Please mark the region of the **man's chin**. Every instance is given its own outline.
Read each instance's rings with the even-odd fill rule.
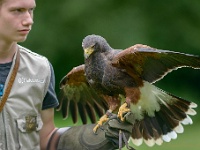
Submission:
[[[23,42],[27,39],[27,35],[26,37],[21,38],[15,41],[19,42]]]

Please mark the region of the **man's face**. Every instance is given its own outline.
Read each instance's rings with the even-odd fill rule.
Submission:
[[[33,22],[33,11],[36,5],[35,2],[35,0],[4,0],[0,7],[0,43],[1,41],[10,42],[22,42],[25,40],[26,40],[28,34],[31,29]]]

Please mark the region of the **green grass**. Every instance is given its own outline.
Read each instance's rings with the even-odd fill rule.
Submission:
[[[151,147],[145,146],[147,145],[143,143],[142,145],[138,147],[134,145],[130,144],[133,147],[137,150],[199,150],[200,148],[200,118],[198,114],[196,116],[192,117],[193,121],[193,124],[191,125],[184,126],[184,133],[178,135],[177,139],[173,140],[172,139],[170,143],[165,142],[160,146],[154,145],[156,146]],[[73,126],[73,124],[70,118],[63,120],[60,114],[61,113],[56,112],[55,117],[55,123],[57,127]],[[75,125],[79,125],[82,123],[80,122],[79,122]],[[123,148],[123,150],[128,150],[125,148]],[[198,109],[197,112],[199,111]]]

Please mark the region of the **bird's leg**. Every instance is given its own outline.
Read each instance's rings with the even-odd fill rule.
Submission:
[[[109,108],[109,110],[105,113],[107,114],[103,115],[97,123],[97,125],[93,128],[93,132],[96,133],[97,129],[104,123],[113,115],[112,112],[118,109],[120,104],[120,99],[118,95],[116,96],[102,95],[102,96],[108,104]]]
[[[122,121],[126,120],[125,119],[123,115],[126,113],[131,111],[127,103],[125,103],[121,105],[118,112],[118,115],[117,115],[120,120]]]
[[[126,94],[126,102],[120,106],[118,113],[118,116],[121,121],[124,121],[125,120],[124,115],[126,113],[131,111],[130,107],[131,103],[136,104],[139,100],[140,96],[140,92],[139,88],[135,87],[125,87],[124,90]]]
[[[107,110],[106,114],[105,114],[101,117],[97,123],[97,125],[93,128],[93,132],[96,133],[98,128],[104,124],[102,123],[104,123],[110,119],[108,118],[110,118],[114,115],[112,114],[113,110],[115,110],[117,106],[117,104],[115,108],[115,104],[114,106],[112,105],[111,105],[109,110]]]
[[[93,128],[93,132],[96,133],[98,128],[103,125],[103,122],[104,124],[107,120],[108,122],[108,120],[112,114],[110,111],[111,110],[108,110],[105,115],[102,116],[97,123],[97,125]]]

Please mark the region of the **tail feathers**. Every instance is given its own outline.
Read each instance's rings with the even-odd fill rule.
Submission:
[[[140,104],[136,104],[135,108],[140,108],[140,114],[139,116],[136,112],[136,117],[138,117],[136,122],[134,125],[131,139],[133,143],[134,144],[138,146],[142,144],[143,140],[148,146],[152,146],[156,144],[160,145],[164,142],[162,141],[169,142],[173,139],[176,139],[178,133],[183,133],[184,131],[183,125],[186,125],[193,124],[193,122],[190,116],[196,115],[196,111],[193,109],[197,107],[197,104],[188,101],[173,95],[162,90],[152,85],[151,86],[147,85],[152,89],[151,94],[149,91],[149,97],[143,95],[141,99],[144,102],[140,102]],[[151,105],[151,100],[152,102],[155,106],[147,106],[150,105]],[[145,88],[146,92],[151,89],[149,89]],[[146,105],[147,102],[149,104],[147,105]],[[141,93],[144,94],[144,92]]]

